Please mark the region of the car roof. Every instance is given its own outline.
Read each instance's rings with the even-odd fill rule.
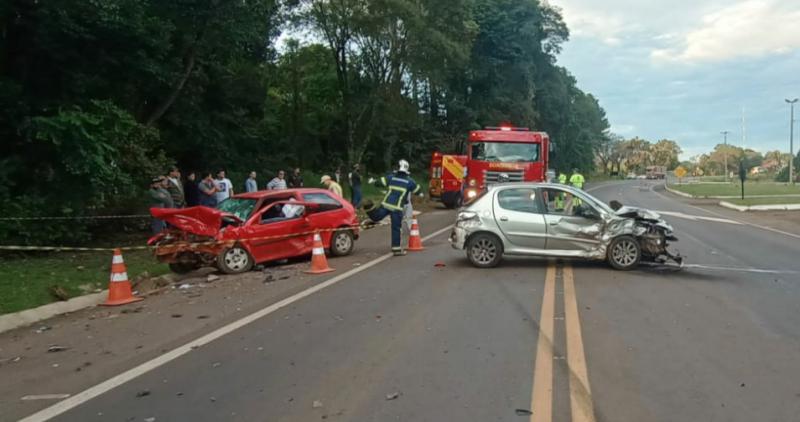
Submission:
[[[296,188],[294,189],[272,190],[265,190],[238,194],[233,196],[233,198],[242,199],[255,199],[257,200],[277,196],[285,196],[297,193],[327,193],[328,190],[316,188]]]
[[[554,188],[570,190],[575,190],[577,189],[571,186],[558,183],[532,182],[510,182],[506,183],[495,184],[488,189],[495,190],[500,188],[513,187],[541,188]]]

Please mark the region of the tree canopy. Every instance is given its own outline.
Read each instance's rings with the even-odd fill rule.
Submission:
[[[13,216],[76,215],[129,212],[141,203],[150,178],[174,164],[185,170],[213,170],[224,167],[236,175],[252,170],[269,173],[290,166],[324,170],[361,161],[369,169],[383,171],[400,156],[409,159],[416,170],[426,169],[432,150],[455,151],[469,130],[506,122],[548,132],[558,146],[552,160],[556,167],[592,169],[596,151],[607,139],[608,122],[597,98],[580,90],[574,77],[555,60],[570,33],[557,8],[538,0],[172,0],[75,0],[47,1],[10,0],[0,8],[0,132],[0,214]],[[42,235],[51,241],[74,240],[84,233],[80,224],[41,235],[17,223],[2,223],[0,234],[30,242]]]

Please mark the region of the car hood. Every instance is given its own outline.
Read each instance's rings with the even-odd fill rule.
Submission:
[[[657,213],[653,211],[647,209],[627,206],[624,206],[615,212],[619,217],[631,218],[648,220],[657,221],[662,221],[661,216]]]
[[[151,208],[150,211],[153,217],[164,221],[176,228],[196,235],[213,237],[221,231],[223,217],[230,217],[240,221],[237,217],[231,214],[224,213],[216,209],[203,206],[180,209],[156,208]]]

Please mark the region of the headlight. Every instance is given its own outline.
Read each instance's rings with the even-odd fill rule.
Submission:
[[[477,191],[473,190],[469,190],[468,192],[467,190],[467,197],[470,199],[472,199],[476,197],[477,195]]]
[[[477,181],[474,179],[470,179],[469,182],[469,186],[473,187],[477,186]]]

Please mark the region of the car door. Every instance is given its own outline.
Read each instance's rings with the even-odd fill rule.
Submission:
[[[546,244],[547,228],[543,212],[543,204],[539,198],[539,192],[537,188],[523,187],[511,187],[498,190],[495,195],[493,207],[496,223],[509,243],[516,247],[528,249],[545,249]]]
[[[311,248],[307,246],[310,242],[308,233],[310,228],[308,220],[303,216],[287,219],[281,217],[281,211],[282,203],[274,203],[267,206],[256,214],[248,221],[248,226],[243,241],[249,248],[256,262],[264,262],[308,254]]]
[[[341,202],[326,192],[305,192],[301,194],[303,202],[320,205],[319,209],[312,213],[308,217],[313,229],[325,230],[321,234],[324,245],[329,245],[331,237],[333,233],[331,230],[339,227],[344,220],[343,215],[346,213]]]
[[[599,218],[600,212],[593,207],[589,201],[569,191],[557,188],[544,188],[542,192],[542,200],[546,204],[545,219],[547,223],[547,241],[546,246],[547,250],[586,251],[594,249],[599,245],[604,222]]]

